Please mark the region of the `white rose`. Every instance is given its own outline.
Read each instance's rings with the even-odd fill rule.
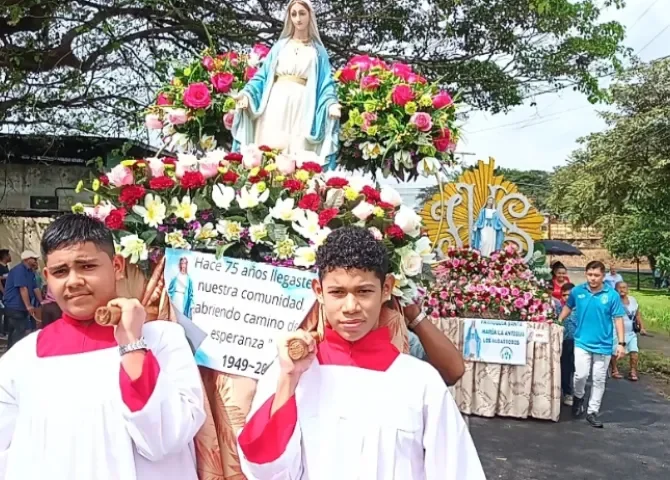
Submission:
[[[409,249],[401,254],[401,260],[400,264],[402,272],[408,277],[413,277],[418,275],[421,273],[423,266],[423,260],[421,256],[416,252],[410,249]]]
[[[421,225],[422,221],[420,216],[415,213],[411,208],[402,205],[396,214],[394,223],[403,230],[404,233],[414,238],[418,237],[421,232]]]
[[[175,172],[177,178],[180,179],[183,177],[186,172],[197,171],[198,167],[198,159],[195,155],[187,154],[178,154]]]
[[[217,184],[213,186],[212,195],[212,199],[216,206],[221,209],[228,210],[236,195],[235,189],[221,184]]]
[[[375,207],[371,204],[367,202],[363,201],[352,210],[352,214],[362,221],[366,221],[373,213]]]
[[[399,192],[392,188],[393,187],[385,186],[381,190],[380,195],[381,201],[387,203],[396,207],[400,206],[402,203],[402,198]]]

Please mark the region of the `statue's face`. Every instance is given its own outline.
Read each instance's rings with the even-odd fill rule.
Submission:
[[[493,208],[493,200],[489,198],[487,201],[487,205],[486,203],[487,208]]]
[[[297,2],[291,7],[290,12],[291,20],[297,32],[303,32],[308,30],[310,21],[310,13],[307,7],[303,3]]]

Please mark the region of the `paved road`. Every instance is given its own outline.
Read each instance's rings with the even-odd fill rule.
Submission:
[[[475,417],[470,418],[470,428],[486,473],[489,480],[607,480],[617,479],[658,480],[670,478],[670,401],[665,400],[646,386],[644,379],[636,384],[626,381],[609,381],[604,399],[601,418],[606,424],[603,430],[593,429],[583,420],[572,420],[567,406],[562,413],[559,423],[530,420],[490,419]]]

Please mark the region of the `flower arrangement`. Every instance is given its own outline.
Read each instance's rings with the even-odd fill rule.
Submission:
[[[457,141],[456,114],[455,104],[449,93],[430,83],[406,64],[398,63],[390,65],[379,59],[359,55],[353,58],[335,74],[338,85],[339,99],[349,117],[340,130],[341,148],[339,164],[349,170],[362,170],[374,174],[380,168],[385,176],[393,175],[401,180],[416,178],[419,174],[432,175],[443,165],[453,166],[453,153]]]
[[[252,145],[244,148],[241,153],[227,153],[222,150],[214,150],[202,155],[179,154],[176,158],[154,158],[126,160],[91,182],[81,182],[76,189],[89,191],[93,197],[92,205],[75,205],[74,210],[100,219],[114,232],[120,253],[134,264],[157,258],[166,247],[212,251],[222,255],[305,269],[313,268],[318,247],[332,230],[347,225],[356,224],[367,228],[388,247],[392,262],[392,271],[396,278],[394,293],[404,304],[413,300],[432,277],[430,266],[433,256],[430,241],[422,233],[420,216],[403,204],[398,192],[389,187],[379,188],[371,181],[360,177],[345,178],[334,173],[324,173],[316,155],[309,152],[289,156],[266,148]]]
[[[249,51],[243,53],[232,51],[216,55],[209,48],[190,64],[177,68],[171,82],[160,90],[154,104],[149,107],[145,115],[145,125],[151,130],[159,130],[167,147],[171,150],[184,151],[200,150],[205,151],[213,150],[219,145],[231,144],[232,138],[230,131],[232,127],[235,105],[234,97],[254,75],[269,51],[267,46],[258,44]]]
[[[508,245],[504,250],[495,252],[489,257],[482,257],[478,251],[466,248],[460,249],[451,248],[447,253],[447,257],[435,270],[436,281],[430,290],[427,299],[428,314],[436,318],[453,317],[473,317],[494,318],[540,322],[549,322],[555,320],[555,313],[552,301],[543,282],[538,281],[513,245]]]

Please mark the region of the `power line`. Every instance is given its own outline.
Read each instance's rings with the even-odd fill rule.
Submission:
[[[639,50],[638,49],[637,55],[638,55],[643,51],[650,45],[667,30],[670,28],[670,24],[668,24],[660,31],[646,44]]]
[[[647,8],[643,13],[639,16],[638,17],[632,25],[631,24],[630,30],[632,30],[639,22],[656,4],[660,0],[654,0]]]

